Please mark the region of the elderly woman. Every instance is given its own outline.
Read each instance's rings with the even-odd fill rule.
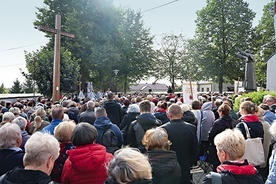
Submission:
[[[178,163],[176,154],[174,151],[170,151],[170,147],[171,143],[168,139],[168,135],[164,129],[162,128],[158,128],[154,129],[151,129],[146,132],[142,141],[146,148],[149,161],[152,167],[153,183],[160,184],[165,184],[172,183],[177,184],[180,182],[181,176],[181,169],[179,163]]]
[[[64,164],[68,156],[66,153],[67,150],[70,150],[74,148],[73,144],[71,143],[71,139],[72,133],[76,125],[73,121],[66,121],[64,122],[59,124],[54,130],[54,134],[55,138],[59,141],[60,148],[60,152],[59,156],[56,160],[51,174],[52,180],[56,182],[57,183],[61,183],[61,176]]]
[[[24,152],[19,148],[22,142],[21,130],[17,124],[5,123],[0,129],[0,175],[1,175],[14,168],[18,166],[24,167],[23,166],[23,160]]]
[[[231,130],[232,129],[227,129],[216,136],[214,140],[215,145],[217,150],[217,154],[220,161],[221,165],[217,167],[217,171],[220,175],[215,175],[209,174],[204,178],[203,184],[212,184],[212,180],[218,179],[222,181],[222,183],[249,183],[260,184],[264,183],[261,176],[253,165],[249,164],[247,160],[243,160],[242,158],[245,152],[245,140],[241,132],[237,129]]]
[[[98,134],[97,129],[92,125],[88,123],[80,123],[76,125],[76,126],[72,134],[71,139],[72,144],[75,146],[75,149],[69,150],[67,151],[68,157],[63,168],[62,175],[62,183],[65,184],[69,183],[72,184],[101,184],[107,179],[106,167],[109,162],[112,158],[112,154],[106,152],[106,148],[99,144],[95,144],[95,141]]]
[[[219,106],[218,110],[219,116],[220,118],[215,121],[212,127],[209,132],[209,137],[208,137],[210,144],[209,149],[209,153],[207,161],[213,165],[213,170],[216,171],[217,166],[221,164],[220,163],[217,153],[216,147],[214,143],[214,139],[216,135],[227,129],[232,129],[232,119],[230,116],[230,112],[231,108],[226,104],[223,104]]]
[[[123,117],[121,124],[120,123],[119,127],[122,131],[125,144],[126,145],[128,145],[130,142],[129,138],[127,136],[128,129],[130,124],[135,120],[136,120],[137,116],[141,115],[140,114],[140,109],[138,105],[136,104],[133,104],[129,105],[129,106],[127,110],[127,114]]]
[[[25,118],[18,116],[20,117],[15,118],[12,122],[12,123],[16,124],[20,127],[22,139],[22,142],[20,146],[21,149],[24,150],[24,145],[25,147],[26,142],[30,137],[30,136],[25,129],[26,129],[27,124],[27,120]]]
[[[33,122],[31,122],[30,126],[28,128],[28,132],[31,134],[35,133],[36,131],[40,131],[45,127],[50,124],[49,122],[44,120],[46,116],[46,111],[41,107],[39,107],[35,112],[35,117]]]
[[[120,183],[129,184],[152,184],[152,173],[150,164],[145,156],[137,150],[136,150],[132,148],[123,148],[115,152],[114,157],[110,162],[108,166],[108,179],[104,182],[107,184],[122,184]]]
[[[272,154],[269,160],[269,174],[266,181],[266,184],[272,184],[276,183],[276,143],[275,145],[276,141],[276,121],[274,121],[270,127],[270,129],[269,130],[272,136]]]
[[[48,134],[43,134],[38,132],[31,136],[26,143],[25,148],[25,155],[23,160],[25,168],[16,168],[12,170],[7,173],[0,179],[0,183],[36,183],[45,184],[51,182],[51,177],[49,176],[53,168],[55,161],[59,154],[59,144],[57,140],[53,136]],[[6,167],[10,164],[7,164]]]

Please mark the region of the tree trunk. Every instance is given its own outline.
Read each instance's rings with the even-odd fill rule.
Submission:
[[[219,93],[222,93],[223,87],[223,77],[219,77]]]

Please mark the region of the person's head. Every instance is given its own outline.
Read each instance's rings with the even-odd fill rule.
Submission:
[[[90,101],[87,102],[87,109],[92,110],[94,109],[95,105],[95,103],[94,102],[90,100]]]
[[[140,109],[138,105],[136,104],[133,104],[129,105],[129,106],[127,110],[127,113],[140,113]]]
[[[168,107],[168,106],[167,102],[161,101],[160,100],[157,104],[157,107],[160,108],[164,109],[165,111]]]
[[[147,130],[143,138],[142,142],[145,146],[147,150],[170,150],[170,148],[171,142],[169,141],[167,132],[162,128],[157,128],[155,129],[151,129]]]
[[[218,111],[219,115],[222,116],[226,116],[230,114],[230,110],[231,110],[230,106],[225,103],[223,103],[223,104],[219,106]]]
[[[200,110],[201,108],[201,104],[198,100],[194,100],[192,103],[192,109],[195,110]]]
[[[241,103],[240,106],[240,113],[241,115],[254,114],[256,111],[256,106],[253,102],[249,101],[245,101]]]
[[[54,105],[52,108],[52,113],[51,111],[52,115],[52,118],[56,120],[62,120],[64,115],[64,110],[62,106],[58,104]]]
[[[16,124],[20,127],[21,131],[24,131],[26,127],[27,123],[27,120],[24,118],[22,117],[18,117],[16,118],[11,122],[15,124]]]
[[[11,112],[16,116],[20,115],[20,109],[17,107],[11,107],[9,110],[9,112]]]
[[[3,149],[8,149],[21,146],[22,140],[22,139],[20,127],[17,124],[7,123],[0,128],[0,150]]]
[[[115,152],[114,157],[110,162],[108,166],[108,175],[113,178],[119,183],[130,183],[131,181],[148,180],[152,179],[152,170],[149,162],[148,161],[147,157],[138,151],[132,148],[123,148]]]
[[[258,106],[264,110],[269,110],[270,109],[268,105],[263,103],[262,103]]]
[[[151,105],[149,100],[145,100],[143,101],[139,104],[140,112],[143,113],[150,113],[151,111]]]
[[[153,96],[151,95],[147,95],[146,100],[152,101],[153,100]]]
[[[58,158],[59,154],[60,147],[58,142],[55,138],[55,137],[51,135],[46,133],[36,132],[28,139],[25,145],[25,154],[23,160],[24,165],[26,170],[30,166],[34,167],[35,168],[39,168],[36,170],[40,170],[49,175],[50,175],[51,172],[53,168],[55,160]]]
[[[183,113],[184,113],[190,110],[190,109],[189,105],[185,104],[181,104],[180,106]]]
[[[180,106],[176,104],[173,104],[169,106],[168,111],[168,116],[171,120],[174,119],[181,119],[183,115],[182,110]]]
[[[77,124],[74,130],[73,131],[71,138],[71,141],[74,146],[80,146],[94,143],[95,139],[96,140],[98,133],[96,128],[92,125],[88,123],[80,122],[82,123]]]
[[[74,129],[76,126],[76,124],[72,121],[65,121],[61,123],[55,127],[54,131],[54,135],[56,139],[60,142],[66,142],[71,141],[71,139],[72,133]]]
[[[107,114],[105,108],[98,108],[95,113],[95,117],[98,118],[102,116],[107,116]]]
[[[214,106],[218,108],[222,103],[222,100],[220,99],[216,99],[214,102]]]
[[[6,112],[3,114],[2,121],[7,122],[11,122],[15,119],[15,115],[11,112]]]
[[[245,152],[245,140],[240,130],[236,129],[232,130],[230,129],[228,129],[220,133],[215,137],[214,142],[216,146],[217,150],[217,154],[220,161],[221,162],[223,162],[227,160],[240,160],[243,156]]]
[[[276,98],[274,96],[271,96],[267,97],[267,98],[265,102],[268,106],[270,106],[276,103]]]
[[[259,120],[261,120],[265,117],[263,117],[265,112],[261,107],[257,106],[255,108],[255,115],[259,117]]]
[[[232,110],[233,107],[233,103],[231,99],[225,99],[223,102],[223,104],[227,104]]]
[[[114,100],[114,96],[113,93],[108,93],[107,95],[107,99],[110,100]]]
[[[39,116],[43,119],[44,119],[46,115],[46,111],[41,107],[38,107],[35,112],[35,115],[38,116]]]

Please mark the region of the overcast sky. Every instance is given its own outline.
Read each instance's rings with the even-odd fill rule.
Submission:
[[[44,33],[34,29],[33,23],[36,18],[35,13],[37,11],[35,7],[43,7],[43,0],[0,0],[0,22],[1,28],[0,33],[0,69],[1,73],[0,78],[0,84],[4,83],[5,87],[11,87],[15,79],[17,78],[22,82],[24,81],[24,77],[20,73],[19,67],[26,71],[24,55],[24,51],[29,51],[27,52],[36,51],[41,46],[46,44],[48,40],[44,37]],[[170,0],[114,0],[114,4],[117,6],[121,6],[134,9],[135,10],[143,12],[143,18],[145,25],[151,29],[151,33],[156,36],[156,41],[159,41],[163,33],[172,33],[177,34],[182,33],[189,38],[193,37],[195,30],[195,26],[196,12],[206,5],[206,0],[180,0],[173,2]],[[251,9],[258,14],[254,20],[254,24],[256,26],[262,15],[262,10],[264,5],[272,0],[248,0]],[[171,2],[171,4],[149,11],[146,10],[165,4]]]

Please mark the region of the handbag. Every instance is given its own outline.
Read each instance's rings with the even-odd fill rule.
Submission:
[[[245,149],[245,153],[243,157],[243,159],[247,159],[249,163],[250,163],[255,166],[259,166],[265,163],[264,149],[263,148],[262,142],[262,138],[258,137],[259,138],[251,138],[250,133],[248,127],[246,123],[243,123],[245,130],[247,138],[245,141],[246,144]]]

